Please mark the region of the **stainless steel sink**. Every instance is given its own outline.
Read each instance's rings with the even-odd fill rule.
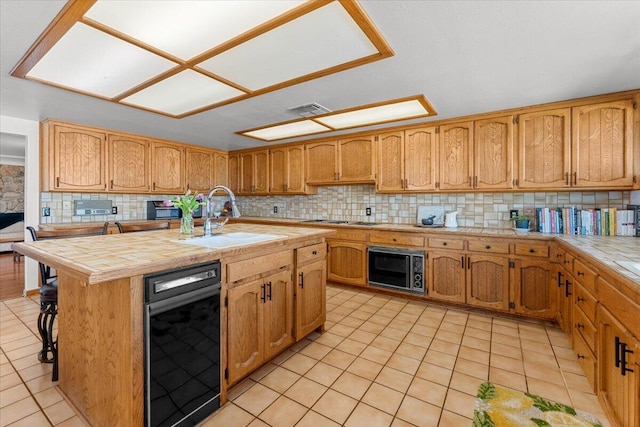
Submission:
[[[217,234],[207,237],[202,236],[196,237],[186,240],[179,240],[180,243],[198,246],[217,248],[224,248],[243,245],[260,242],[287,238],[283,235],[262,234],[239,232],[234,232],[236,233]]]

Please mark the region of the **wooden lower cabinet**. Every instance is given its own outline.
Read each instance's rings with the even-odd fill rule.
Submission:
[[[640,344],[622,324],[604,307],[599,306],[598,313],[598,322],[599,344],[598,357],[599,365],[598,390],[600,399],[608,413],[610,422],[615,426],[624,427],[640,427]]]
[[[465,256],[458,253],[450,252],[429,252],[429,288],[428,297],[434,299],[461,303],[465,303]]]
[[[512,281],[514,302],[513,308],[514,312],[540,318],[555,319],[557,315],[557,293],[556,289],[557,285],[556,267],[547,261],[528,259],[517,259],[512,261],[514,265]]]
[[[505,257],[477,255],[471,255],[467,257],[466,268],[466,277],[467,281],[466,288],[466,303],[471,305],[483,307],[496,310],[509,311],[509,259]]]
[[[326,319],[326,288],[324,284],[326,283],[326,261],[323,259],[314,263],[297,268],[296,285],[296,319],[295,336],[296,340],[300,340],[314,330],[323,325]]]
[[[347,284],[361,286],[366,286],[367,282],[367,270],[366,266],[367,258],[367,244],[363,242],[357,242],[328,239],[327,270],[327,280]]]
[[[573,278],[572,274],[559,265],[557,267],[556,278],[557,290],[558,312],[558,324],[568,337],[571,337],[573,332],[573,290],[575,281]]]
[[[230,288],[228,292],[228,315],[227,336],[228,346],[227,360],[228,374],[228,383],[230,386],[263,364],[267,360],[287,347],[294,342],[293,332],[293,293],[291,275],[291,271],[287,269],[245,284]]]

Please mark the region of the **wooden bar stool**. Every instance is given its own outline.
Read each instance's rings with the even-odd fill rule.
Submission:
[[[58,288],[57,275],[53,274],[51,267],[39,262],[40,277],[41,283],[39,292],[40,296],[40,313],[38,317],[38,328],[42,341],[42,348],[38,354],[38,361],[45,363],[53,363],[52,381],[58,381],[58,353],[57,336],[54,341],[53,334],[53,328],[55,319],[57,315],[57,292]],[[57,239],[64,238],[106,234],[108,226],[108,221],[101,226],[85,226],[77,228],[62,229],[47,231],[41,230],[37,231],[31,226],[26,227],[34,241],[49,239]]]

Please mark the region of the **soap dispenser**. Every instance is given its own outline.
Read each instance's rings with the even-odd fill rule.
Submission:
[[[458,227],[457,218],[457,211],[453,211],[445,214],[445,227],[450,228],[454,228]]]

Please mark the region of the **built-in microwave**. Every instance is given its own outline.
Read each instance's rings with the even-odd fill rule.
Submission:
[[[388,288],[418,294],[425,295],[424,265],[425,252],[421,250],[408,249],[388,247],[370,246],[368,249],[368,280],[370,285]]]
[[[151,220],[160,219],[174,219],[180,218],[181,215],[180,208],[171,206],[166,206],[164,201],[147,201],[147,219]]]

